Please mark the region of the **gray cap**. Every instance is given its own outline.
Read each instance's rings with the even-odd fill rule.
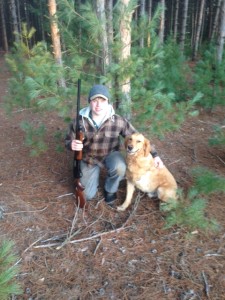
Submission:
[[[100,97],[105,99],[108,100],[110,99],[110,94],[107,87],[103,85],[95,85],[91,88],[88,98],[88,102],[89,102],[97,97]]]

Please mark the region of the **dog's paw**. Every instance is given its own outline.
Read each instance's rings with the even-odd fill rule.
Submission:
[[[117,211],[125,211],[126,210],[126,206],[125,208],[122,204],[121,206],[117,206]]]

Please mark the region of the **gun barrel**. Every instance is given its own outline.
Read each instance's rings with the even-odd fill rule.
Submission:
[[[73,169],[75,181],[75,196],[77,204],[78,207],[87,209],[88,208],[88,204],[85,198],[84,193],[85,188],[83,186],[80,181],[80,179],[82,176],[81,168],[80,167],[80,163],[82,159],[82,151],[74,151],[74,169]],[[83,135],[82,126],[80,126],[79,114],[80,110],[80,97],[81,81],[82,80],[78,79],[77,102],[77,106],[76,125],[76,139],[81,141],[82,143],[84,137]]]
[[[81,141],[82,143],[83,141],[83,137],[82,126],[81,128],[79,119],[80,105],[80,97],[81,83],[81,79],[78,79],[78,83],[77,96],[77,106],[76,123],[76,139]],[[82,151],[75,151],[75,159],[78,160],[82,160]]]

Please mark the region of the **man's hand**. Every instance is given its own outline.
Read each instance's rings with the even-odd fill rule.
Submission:
[[[71,145],[71,149],[74,151],[82,151],[83,147],[83,143],[79,140],[72,140]]]
[[[155,167],[158,168],[163,168],[164,166],[163,162],[159,156],[156,156],[154,159]]]

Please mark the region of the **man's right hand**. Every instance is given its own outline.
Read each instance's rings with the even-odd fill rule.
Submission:
[[[83,147],[83,143],[79,140],[72,140],[71,145],[71,149],[74,151],[82,151]]]

